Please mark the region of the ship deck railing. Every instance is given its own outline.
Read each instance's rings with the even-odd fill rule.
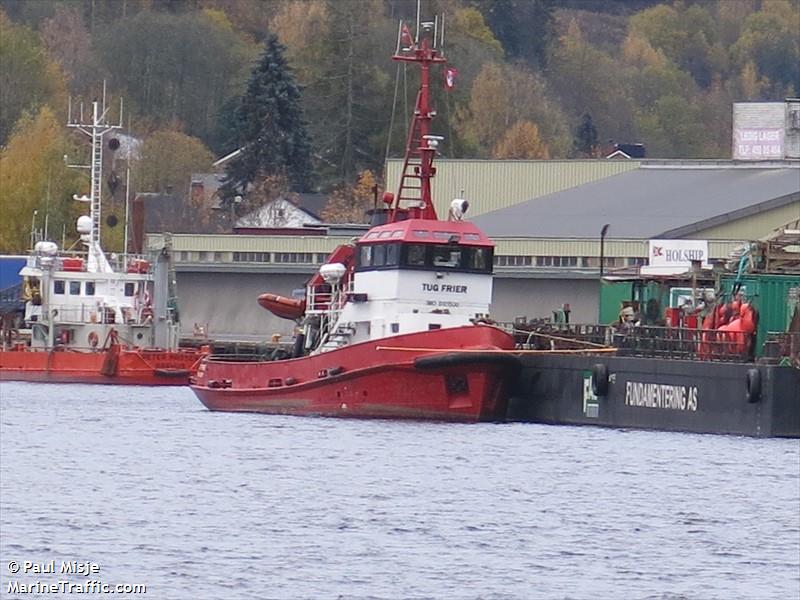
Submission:
[[[800,332],[768,332],[763,347],[763,361],[770,363],[787,363],[800,369]]]
[[[562,350],[583,350],[588,351],[615,348],[618,356],[662,358],[694,360],[747,362],[753,360],[755,335],[750,333],[715,330],[703,330],[694,328],[616,324],[610,325],[558,323],[536,324],[531,326],[515,323],[514,328],[515,339],[522,349],[549,350],[555,352]]]
[[[137,311],[134,307],[123,306],[119,307],[123,317],[123,324],[116,319],[116,311],[114,307],[103,305],[99,305],[95,302],[75,304],[71,303],[49,305],[50,313],[54,321],[60,325],[85,325],[89,324],[108,325],[112,324],[143,325],[150,322],[143,309]],[[46,314],[42,314],[39,319],[46,319]]]
[[[78,249],[59,249],[57,255],[53,256],[34,254],[29,257],[29,266],[34,266],[38,268],[44,268],[45,263],[42,262],[42,258],[49,259],[54,262],[57,270],[63,270],[63,259],[68,258],[81,258],[84,262],[84,269],[89,260],[88,252],[84,249],[79,250]],[[143,254],[136,254],[132,253],[124,254],[110,253],[105,255],[114,273],[126,273],[129,265],[133,264],[138,261],[147,261],[148,265],[147,275],[153,272],[154,257]]]

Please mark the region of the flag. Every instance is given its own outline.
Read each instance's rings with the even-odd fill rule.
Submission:
[[[401,31],[400,44],[402,49],[408,49],[413,48],[414,44],[412,35],[405,22],[402,22],[401,27]]]
[[[445,78],[445,89],[450,90],[454,89],[455,85],[455,81],[458,74],[457,69],[453,67],[446,67],[444,72]]]

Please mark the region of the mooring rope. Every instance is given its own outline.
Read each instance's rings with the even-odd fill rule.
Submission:
[[[572,343],[581,344],[591,347],[600,349],[605,348],[609,348],[609,346],[605,344],[600,344],[593,342],[571,338],[567,338],[539,332],[514,329],[514,333],[528,334],[528,339],[529,341],[531,336],[538,336],[547,339]]]
[[[384,350],[395,351],[420,352],[444,352],[467,353],[475,353],[479,354],[486,353],[509,354],[571,354],[592,352],[595,353],[613,353],[619,350],[613,347],[605,347],[592,349],[534,350],[513,349],[515,350],[491,349],[469,348],[434,348],[412,347],[376,346],[376,351]]]

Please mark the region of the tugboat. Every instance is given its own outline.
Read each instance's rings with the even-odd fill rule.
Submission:
[[[432,199],[433,162],[441,136],[431,135],[430,66],[447,63],[436,44],[440,21],[420,23],[416,41],[402,22],[393,59],[420,65],[420,88],[407,139],[404,168],[397,196],[387,191],[383,196],[384,207],[372,210],[372,228],[353,244],[339,246],[306,285],[305,299],[291,299],[263,293],[258,302],[279,316],[297,320],[298,326],[290,356],[273,353],[273,360],[254,362],[223,356],[209,356],[202,361],[190,387],[209,410],[346,417],[406,418],[472,422],[505,419],[510,381],[518,367],[513,336],[490,322],[488,315],[492,293],[493,243],[473,224],[463,219],[469,203],[459,198],[452,202],[447,220],[439,220]]]
[[[94,101],[92,105],[92,122],[84,124],[70,119],[69,126],[77,128],[92,139],[90,196],[73,197],[89,205],[90,211],[77,219],[77,228],[84,251],[60,251],[56,243],[45,240],[36,241],[19,275],[23,278],[21,298],[24,304],[23,330],[30,330],[29,338],[22,338],[19,328],[4,320],[0,358],[0,381],[158,385],[184,385],[208,349],[177,348],[177,326],[168,305],[169,248],[163,248],[154,262],[137,255],[107,258],[100,244],[103,137],[107,133],[122,126],[107,124],[105,102]]]

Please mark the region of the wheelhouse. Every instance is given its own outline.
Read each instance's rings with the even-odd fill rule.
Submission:
[[[399,269],[491,274],[493,267],[493,243],[476,228],[467,222],[444,222],[428,220],[410,220],[374,228],[357,242],[356,272]]]

